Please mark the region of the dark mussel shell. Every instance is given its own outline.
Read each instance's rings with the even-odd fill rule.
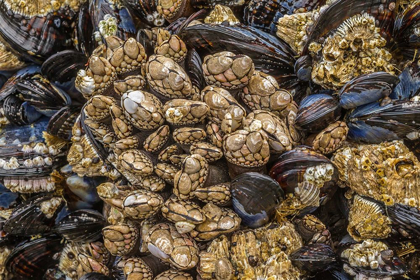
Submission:
[[[34,107],[38,111],[44,115],[48,116],[52,116],[54,114],[65,105],[71,104],[71,100],[69,96],[61,89],[57,87],[52,84],[46,79],[39,74],[35,74],[35,75],[24,78],[26,79],[21,79],[16,85],[16,90],[20,97]]]
[[[234,26],[203,24],[198,24],[184,28],[180,35],[189,48],[195,48],[198,52],[213,53],[223,51],[230,51],[236,54],[246,54],[253,60],[256,69],[280,79],[281,78],[289,79],[296,78],[294,75],[295,54],[288,44],[280,39],[275,37],[256,28],[240,25]]]
[[[301,101],[296,119],[296,125],[306,130],[311,133],[315,133],[320,131],[325,128],[330,124],[334,122],[339,118],[341,113],[341,109],[338,101],[333,97],[327,94],[321,94],[316,94],[310,95]]]
[[[131,37],[135,38],[137,32],[135,22],[130,11],[126,7],[122,6],[115,5],[112,1],[108,0],[94,0],[90,1],[89,10],[90,16],[94,27],[99,26],[100,21],[104,19],[105,15],[110,15],[117,19],[117,29],[116,36],[122,39],[122,40],[126,40]]]
[[[28,8],[32,10],[33,14],[21,14],[25,10],[20,8],[9,8],[6,1],[0,1],[0,35],[9,46],[10,44],[10,49],[17,51],[19,55],[23,56],[28,59],[40,61],[44,60],[55,52],[70,48],[72,45],[72,27],[77,11],[71,9],[68,5],[64,5],[59,9],[54,11],[51,7],[54,6],[40,5],[34,8],[35,4]],[[43,9],[52,9],[47,11]]]
[[[376,72],[367,74],[355,78],[342,87],[339,93],[341,107],[345,109],[350,109],[373,102],[377,101],[390,95],[392,92],[395,86],[399,81],[398,77],[385,72]]]
[[[370,269],[366,267],[351,267],[356,273],[365,275],[378,279],[382,279],[386,277],[390,277],[390,276],[394,277],[405,274],[406,272],[406,267],[404,263],[402,262],[400,258],[396,257],[391,257],[391,259],[387,261],[384,265],[379,265],[379,266],[376,270]],[[347,263],[346,259],[341,261]]]
[[[156,21],[158,0],[123,0],[123,3],[141,20],[146,24],[150,25],[151,26],[159,26],[163,25],[165,21],[164,20],[162,16],[160,16],[161,20]]]
[[[328,245],[321,243],[315,243],[313,244],[307,245],[300,248],[296,251],[291,254],[290,258],[293,264],[301,270],[313,275],[320,272],[327,270],[334,265],[337,259],[336,255],[333,249]]]
[[[77,72],[81,69],[85,69],[85,66],[88,60],[86,56],[79,52],[72,50],[66,50],[57,53],[51,56],[42,64],[41,69],[41,74],[45,77],[51,82],[65,83],[70,81],[77,76]]]
[[[27,236],[45,233],[50,231],[54,225],[54,221],[56,216],[61,209],[64,204],[62,199],[57,197],[50,196],[46,195],[48,196],[35,197],[23,202],[16,207],[13,211],[10,217],[6,222],[4,226],[4,230],[9,234],[23,236]],[[43,203],[47,203],[52,199],[56,199],[61,204],[56,207],[53,207],[54,212],[46,214],[42,211],[43,207]]]
[[[20,194],[12,192],[1,184],[0,185],[0,209],[8,209],[9,207],[13,207],[14,202],[15,204]]]
[[[74,29],[74,33],[75,31],[74,37],[76,41],[74,44],[76,49],[87,57],[89,57],[93,52],[95,48],[95,39],[93,34],[94,30],[93,23],[90,16],[89,9],[89,1],[85,1],[80,8],[79,12],[77,15],[76,23],[76,27]]]
[[[420,6],[418,1],[414,1],[410,4],[399,13],[398,13],[394,23],[393,38],[397,43],[398,47],[405,59],[412,61],[414,61],[420,57],[420,53],[418,51],[420,47],[420,35],[418,31],[416,32],[420,27]]]
[[[70,140],[71,136],[71,131],[74,124],[76,120],[80,113],[80,109],[76,107],[65,106],[55,113],[48,122],[47,131],[50,134],[61,138],[66,140]]]
[[[318,273],[315,278],[311,278],[311,279],[318,280],[327,280],[325,279],[332,280],[353,280],[354,278],[348,274],[342,269],[333,268],[326,271]]]
[[[77,210],[71,213],[58,222],[55,227],[55,231],[64,237],[68,240],[75,242],[89,242],[98,240],[102,234],[102,229],[105,225],[106,221],[102,214],[96,211],[92,210],[85,209],[83,210]]]
[[[415,140],[419,138],[420,122],[420,105],[418,102],[410,101],[394,101],[386,105],[382,106],[378,102],[365,105],[358,107],[348,115],[347,125],[349,126],[348,138],[354,141],[376,144],[378,144],[384,141],[389,141],[403,139]]]
[[[399,78],[400,81],[394,89],[391,95],[389,96],[391,99],[408,100],[415,96],[420,95],[420,66],[418,62],[414,62],[407,67],[406,67],[400,75]]]
[[[295,13],[297,10],[306,12],[312,10],[317,7],[324,5],[325,0],[264,0],[251,0],[245,8],[244,11],[244,22],[248,25],[258,28],[264,31],[269,32],[275,33],[275,26],[279,18],[288,15]]]
[[[30,77],[34,75],[42,73],[41,72],[41,67],[40,67],[36,65],[30,65],[18,71],[6,81],[6,82],[0,90],[0,101],[4,100],[6,97],[16,92],[16,88],[17,84],[18,83],[22,80],[28,79]]]
[[[329,33],[334,31],[343,21],[357,14],[365,12],[374,16],[379,23],[377,26],[381,29],[382,33],[386,38],[390,39],[392,31],[394,10],[392,7],[395,7],[395,0],[355,0],[351,1],[343,0],[339,0],[333,2],[325,11],[321,13],[319,17],[311,28],[306,44],[303,51],[303,55],[308,53],[308,47],[310,43],[326,37]]]
[[[303,175],[308,168],[324,164],[333,166],[332,162],[327,157],[312,150],[307,147],[301,146],[303,147],[298,147],[279,156],[269,171],[269,175],[279,183],[286,193],[293,193],[298,184],[304,181]],[[321,190],[321,195],[325,194],[335,183],[339,177],[337,171],[334,166],[334,173],[331,180],[326,182]]]
[[[14,95],[10,95],[4,99],[3,106],[4,115],[10,123],[17,125],[27,125],[31,124],[35,122],[42,117],[42,114],[36,110],[36,108],[32,106],[27,102],[23,101]]]
[[[392,232],[394,236],[398,239],[403,240],[414,239],[418,239],[420,235],[420,211],[418,208],[400,204],[395,204],[386,208],[388,215],[391,220],[392,224]]]
[[[95,272],[91,272],[82,276],[79,280],[111,280],[114,279],[110,277],[100,273]]]
[[[192,49],[188,51],[185,65],[186,71],[191,81],[192,85],[197,87],[200,91],[204,88],[206,84],[204,80],[204,76],[202,66],[202,62],[201,58],[195,49]]]
[[[16,246],[6,260],[6,267],[8,271],[12,273],[16,277],[13,279],[42,279],[43,274],[44,275],[48,268],[53,267],[58,261],[56,254],[62,250],[64,245],[60,236],[47,236],[24,242]]]
[[[254,172],[248,172],[240,175],[233,179],[231,183],[231,189],[233,209],[241,218],[243,224],[249,227],[254,228],[262,226],[270,221],[275,216],[275,207],[280,204],[284,197],[284,192],[276,181],[269,177],[269,176]]]

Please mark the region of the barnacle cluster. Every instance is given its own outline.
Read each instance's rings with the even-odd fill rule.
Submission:
[[[380,34],[380,30],[375,24],[375,18],[368,14],[358,14],[348,19],[341,24],[333,34],[326,38],[324,43],[320,44],[315,42],[310,43],[309,48],[314,59],[314,63],[312,71],[312,80],[316,83],[328,88],[337,88],[341,87],[354,78],[360,75],[380,71],[384,71],[395,75],[395,67],[392,61],[392,56],[386,47],[386,41]]]
[[[360,145],[356,147],[347,147],[339,149],[333,156],[332,161],[338,168],[341,185],[349,187],[356,192],[361,195],[367,196],[383,202],[390,206],[395,203],[399,203],[419,208],[420,164],[416,156],[404,145],[402,141],[394,141],[375,145]]]

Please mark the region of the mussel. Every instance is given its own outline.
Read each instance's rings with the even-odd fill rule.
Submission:
[[[275,207],[280,204],[284,197],[284,192],[278,183],[269,176],[254,172],[248,172],[240,175],[233,179],[231,183],[232,202],[234,210],[241,218],[243,224],[249,227],[254,228],[262,226],[270,221],[275,216]]]

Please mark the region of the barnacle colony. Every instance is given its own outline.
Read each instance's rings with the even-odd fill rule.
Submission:
[[[387,42],[380,34],[380,28],[375,26],[375,18],[367,13],[355,15],[343,22],[331,36],[327,37],[323,44],[313,42],[308,46],[314,59],[314,63],[312,71],[312,78],[314,82],[328,88],[337,88],[341,87],[354,78],[360,75],[374,72],[383,71],[387,72],[391,74],[395,74],[395,68],[391,61],[392,57],[391,53],[385,48]]]

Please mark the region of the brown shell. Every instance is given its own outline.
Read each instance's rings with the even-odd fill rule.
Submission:
[[[158,152],[168,141],[170,136],[170,130],[168,125],[164,125],[160,127],[159,127],[156,131],[148,136],[145,140],[143,144],[143,147],[146,151],[154,153]]]
[[[189,145],[202,141],[207,137],[206,133],[203,129],[199,128],[189,127],[181,127],[183,128],[178,128],[174,130],[173,135],[174,140],[178,143],[181,144]]]
[[[209,121],[206,126],[206,134],[207,132],[209,142],[215,146],[219,148],[222,148],[223,142],[223,138],[225,134],[221,129],[220,125],[214,122]]]
[[[198,187],[193,193],[194,196],[198,199],[204,202],[208,203],[212,203],[219,206],[224,206],[230,202],[231,200],[231,193],[230,182],[226,182],[228,183],[223,183],[206,187]]]
[[[267,137],[264,132],[257,131],[251,132],[244,130],[239,130],[224,136],[223,143],[223,148],[224,154],[227,160],[233,164],[246,167],[257,167],[265,165],[268,161],[270,156],[270,149]]]
[[[132,251],[137,250],[136,244],[137,244],[139,237],[139,231],[136,225],[129,221],[125,223],[121,223],[116,225],[111,225],[103,228],[102,232],[104,240],[104,244],[108,251],[114,256],[122,256],[130,254]]]
[[[166,102],[163,109],[165,113],[166,121],[172,124],[177,125],[192,125],[203,121],[207,115],[209,111],[209,107],[206,103],[199,101],[195,101],[184,99],[173,99],[167,102]]]
[[[193,280],[193,277],[189,274],[185,272],[174,270],[168,270],[158,275],[153,279],[156,280]]]
[[[141,177],[141,187],[147,190],[154,192],[158,192],[163,190],[166,186],[165,181],[161,178],[155,175],[147,175],[149,176],[145,176]]]
[[[133,129],[133,127],[124,114],[122,108],[116,105],[112,105],[110,108],[110,113],[112,120],[112,125],[115,135],[120,139],[127,138],[125,137],[131,136]]]
[[[260,110],[256,110],[248,115],[245,119],[243,123],[243,129],[250,131],[257,131],[259,130],[264,131],[267,137],[271,152],[279,154],[292,149],[294,144],[296,144],[293,140],[290,135],[289,129],[285,122],[277,116],[272,113],[265,111]]]
[[[164,162],[169,162],[169,160],[172,155],[180,154],[184,151],[176,144],[174,144],[167,147],[160,152],[158,156],[158,160]]]
[[[174,180],[175,174],[180,170],[175,166],[170,164],[164,163],[158,163],[155,167],[155,173],[166,182],[169,184],[173,185],[174,184]]]
[[[286,90],[280,88],[276,80],[271,76],[264,73],[260,71],[254,71],[247,86],[242,89],[240,96],[242,100],[252,111],[257,110],[264,110],[272,112],[278,116],[293,100],[291,93]]]
[[[208,203],[202,208],[206,216],[206,220],[202,223],[198,225],[191,231],[191,235],[195,240],[200,241],[207,241],[217,237],[222,234],[226,234],[238,230],[240,226],[241,222],[241,218],[232,210],[228,208],[221,208],[217,206],[212,203]]]
[[[115,69],[118,75],[127,72],[131,72],[137,69],[144,67],[147,60],[147,56],[144,47],[138,42],[133,38],[129,38],[119,46],[112,49],[112,53],[108,54],[108,59],[111,64]],[[113,36],[107,37],[107,42],[109,42],[109,38]]]
[[[154,192],[142,189],[140,189],[129,193],[124,199],[123,204],[123,210],[125,215],[133,219],[145,219],[157,213],[163,205],[164,201],[162,196]]]
[[[204,157],[209,163],[215,161],[220,160],[218,159],[222,158],[223,154],[222,150],[215,146],[209,143],[203,142],[196,142],[191,145],[190,149],[190,153],[193,154],[198,154]]]
[[[181,170],[176,173],[174,179],[174,187],[173,191],[175,195],[182,199],[188,199],[193,197],[192,191],[193,192],[199,187],[204,185],[206,181],[208,174],[208,162],[201,155],[195,154],[186,157],[182,163]]]
[[[174,196],[166,200],[161,210],[164,217],[170,221],[174,223],[180,233],[185,233],[190,231],[195,225],[200,224],[204,222],[206,218],[205,214],[199,205],[192,201],[186,200],[181,200],[175,196]],[[187,231],[183,225],[185,223],[193,225]]]
[[[238,121],[240,126],[241,119],[246,116],[246,111],[227,90],[219,87],[207,86],[202,90],[201,94],[202,100],[210,107],[210,112],[209,119],[214,122],[221,125],[223,120],[225,119],[226,114],[230,114]],[[236,130],[237,126],[232,129]]]
[[[192,85],[190,79],[183,68],[171,59],[163,56],[157,55],[152,55],[146,65],[146,73],[149,84],[153,90],[166,97],[171,98],[184,98],[189,97],[192,93]]]
[[[121,99],[121,106],[123,107],[125,115],[137,129],[150,130],[159,128],[165,121],[164,117],[163,108],[162,104],[159,99],[152,94],[144,91],[131,91],[124,94]]]
[[[314,150],[319,152],[323,154],[329,154],[335,151],[340,148],[345,140],[346,140],[349,129],[346,124],[347,123],[340,121],[331,124],[319,133],[316,136],[312,143]]]
[[[135,75],[126,77],[122,80],[117,80],[113,82],[115,92],[119,94],[120,96],[129,91],[132,91],[141,90],[145,87],[146,83],[146,81],[144,77],[140,75]]]
[[[155,48],[155,54],[158,55],[162,55],[169,58],[173,59],[175,62],[179,63],[186,59],[187,52],[187,48],[183,40],[176,35],[172,35],[169,39],[164,41]]]
[[[159,223],[152,227],[149,231],[146,237],[146,240],[148,247],[152,254],[161,259],[162,261],[170,264],[181,270],[186,270],[194,268],[197,264],[199,260],[198,257],[198,247],[194,240],[186,234],[180,234],[172,224],[168,223]]]
[[[119,155],[118,160],[118,164],[124,169],[130,172],[138,175],[142,175],[142,176],[151,174],[153,171],[153,164],[149,157],[142,151],[135,149],[131,149],[123,152]]]
[[[102,95],[96,95],[88,100],[84,108],[84,112],[86,117],[93,120],[97,121],[101,121],[107,118],[110,114],[110,110],[109,110],[112,105],[116,104],[116,102],[114,98]]]
[[[204,77],[208,85],[212,85],[228,89],[236,89],[241,88],[247,85],[253,73],[255,68],[251,58],[243,54],[237,55],[231,52],[225,51],[211,55],[207,55],[204,59],[202,64]]]

